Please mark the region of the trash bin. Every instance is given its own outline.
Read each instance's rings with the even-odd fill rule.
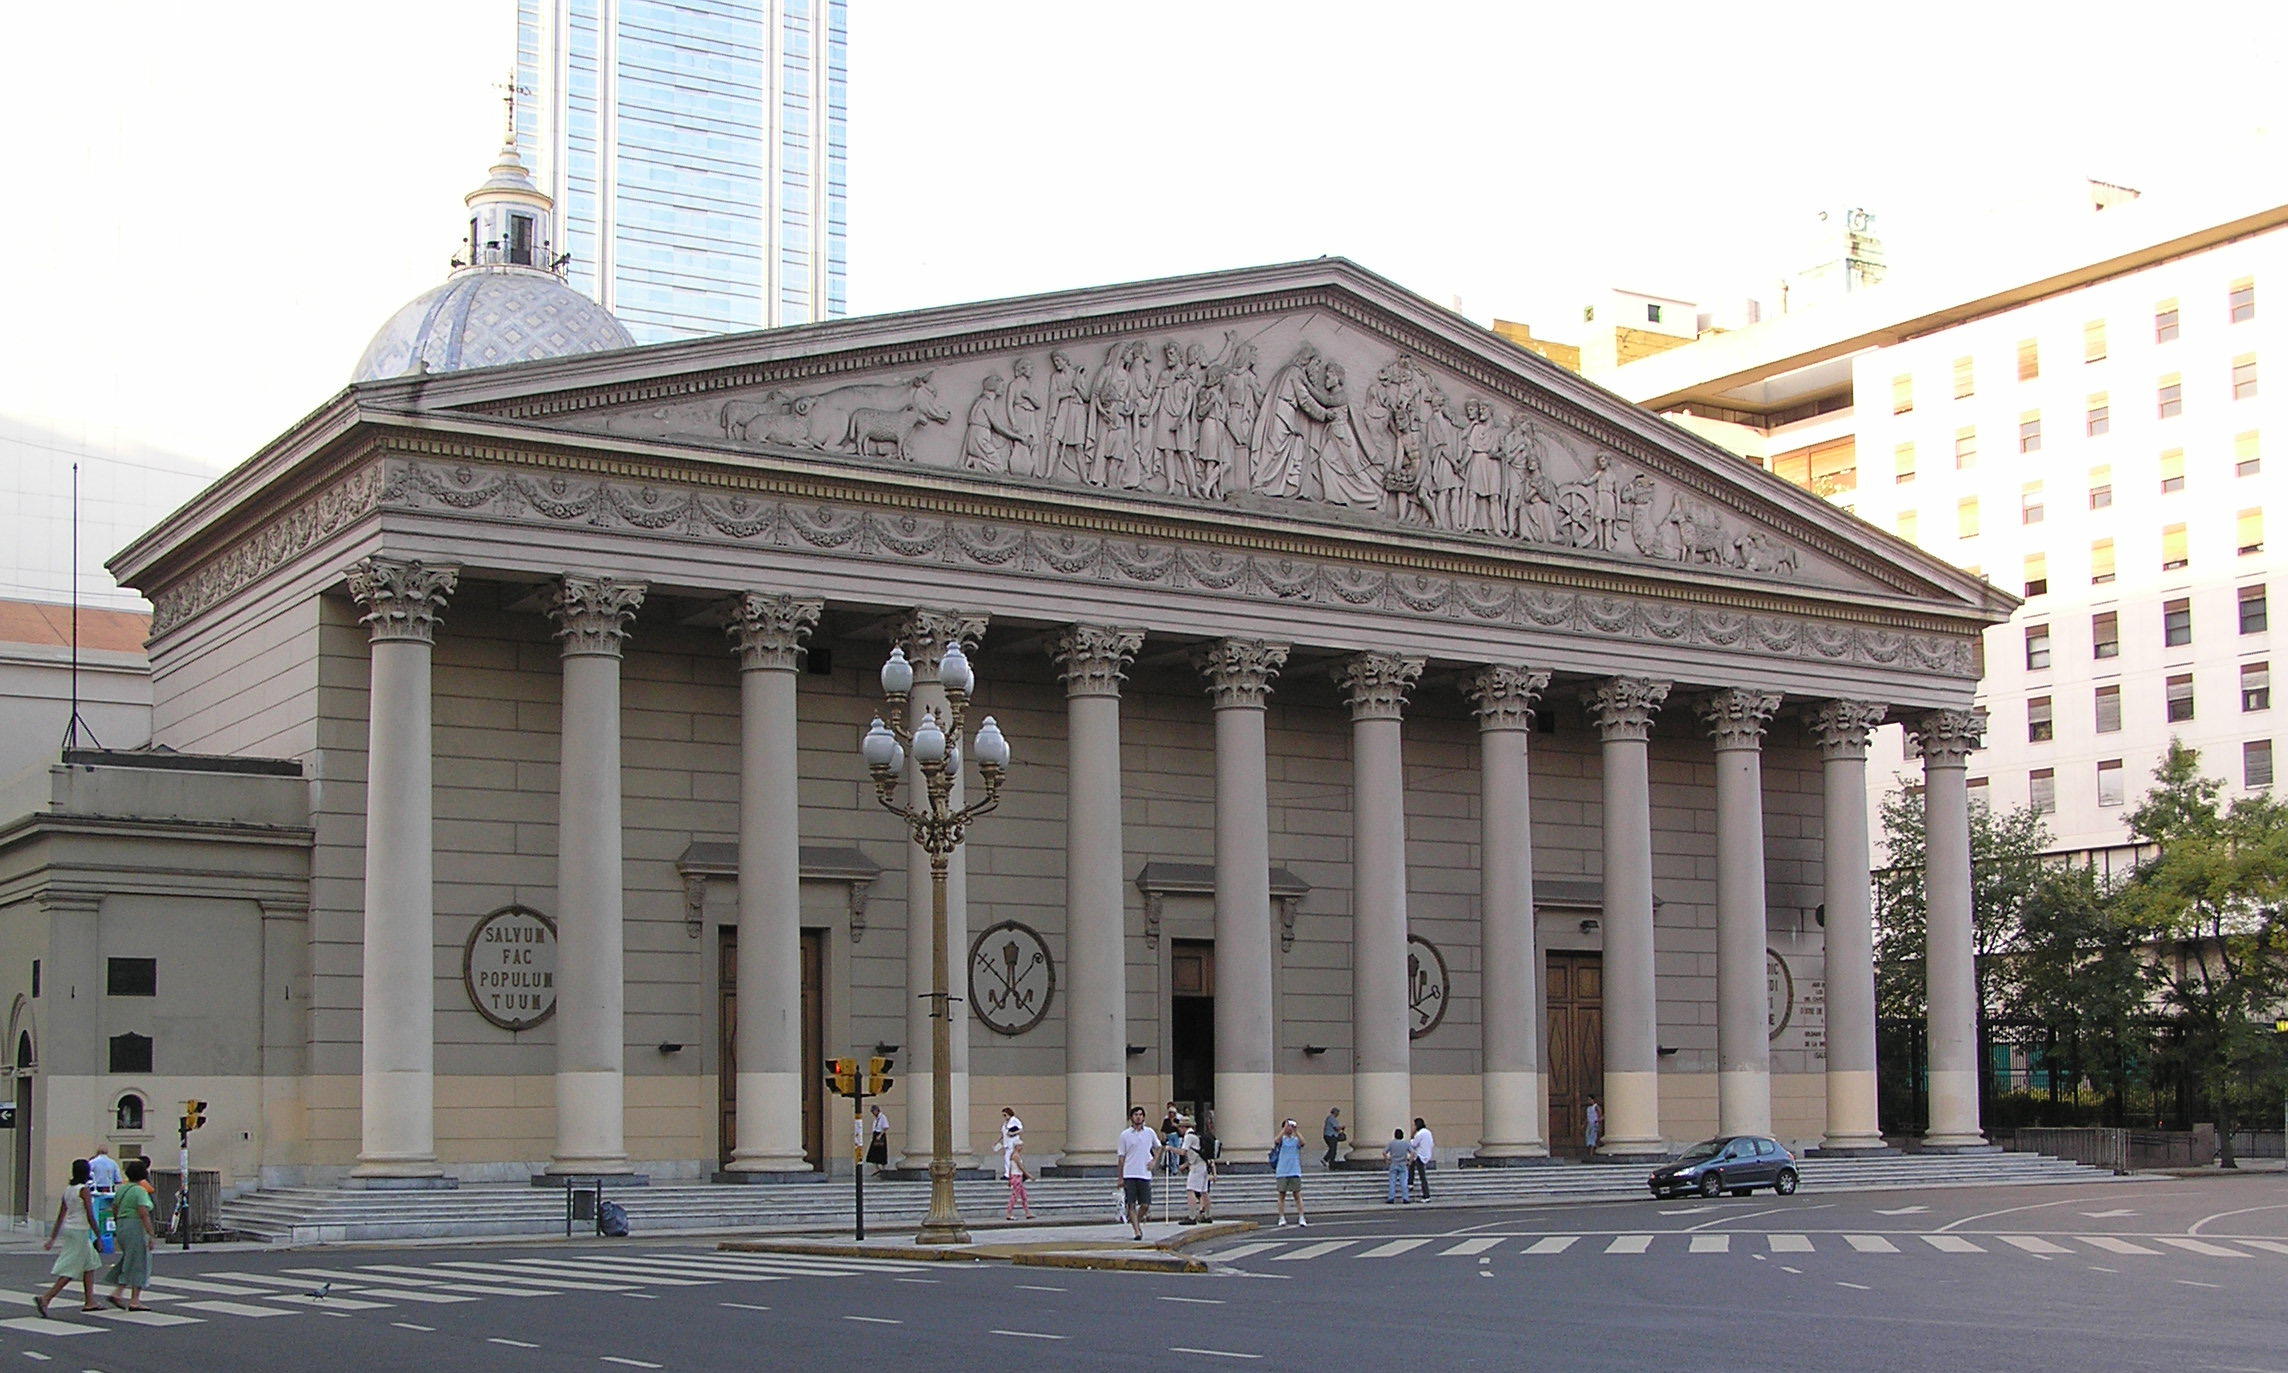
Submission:
[[[568,1238],[573,1234],[576,1223],[583,1223],[594,1229],[598,1222],[603,1186],[601,1177],[568,1177],[564,1179],[566,1194],[565,1234]]]
[[[189,1233],[194,1242],[219,1233],[220,1170],[192,1168],[191,1173]],[[153,1220],[164,1230],[176,1215],[177,1195],[180,1190],[180,1169],[152,1168],[149,1175],[156,1192]]]

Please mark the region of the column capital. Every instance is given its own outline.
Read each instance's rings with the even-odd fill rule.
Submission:
[[[1875,702],[1844,700],[1835,700],[1821,704],[1810,713],[1808,720],[1824,759],[1846,760],[1866,758],[1871,730],[1882,723],[1889,707]]]
[[[1908,757],[1920,757],[1927,767],[1965,767],[1970,753],[1981,747],[1988,713],[1982,706],[1964,710],[1940,710],[1927,713],[1908,724],[1907,749]]]
[[[1145,637],[1144,630],[1092,624],[1073,624],[1054,634],[1047,648],[1057,667],[1068,697],[1118,697],[1125,668],[1140,649]]]
[[[990,617],[937,608],[915,607],[892,621],[890,632],[892,645],[903,648],[919,680],[935,681],[938,665],[946,648],[958,642],[966,653],[973,650],[987,630]]]
[[[725,629],[739,657],[742,671],[769,670],[793,671],[804,641],[823,613],[823,601],[750,591],[738,594],[729,604]]]
[[[648,590],[647,583],[572,575],[562,576],[546,610],[557,623],[556,637],[561,640],[563,656],[619,656],[630,625]]]
[[[1336,681],[1344,688],[1354,721],[1369,720],[1396,720],[1400,718],[1410,691],[1426,667],[1425,658],[1368,651],[1342,660],[1336,671]]]
[[[1717,751],[1759,750],[1761,738],[1781,699],[1779,692],[1733,688],[1720,691],[1699,701],[1696,709],[1714,737]]]
[[[1463,679],[1464,691],[1472,703],[1482,731],[1527,731],[1532,727],[1535,704],[1550,680],[1550,672],[1515,664],[1493,664],[1474,670]]]
[[[1589,710],[1605,742],[1648,740],[1652,721],[1669,693],[1671,683],[1651,679],[1628,677],[1616,677],[1604,680],[1590,692],[1588,699]]]
[[[1224,639],[1202,647],[1193,654],[1196,667],[1207,677],[1215,708],[1262,708],[1272,683],[1288,659],[1290,645],[1259,640]]]
[[[374,555],[358,562],[345,572],[352,596],[363,610],[361,622],[368,626],[372,642],[400,641],[433,644],[435,624],[447,597],[456,589],[459,567],[452,564],[433,564]]]

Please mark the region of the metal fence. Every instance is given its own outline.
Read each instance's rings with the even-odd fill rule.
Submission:
[[[2189,1131],[2136,1130],[2100,1127],[2031,1127],[1993,1132],[1993,1138],[2007,1150],[2039,1153],[2125,1174],[2135,1171],[2206,1167],[2217,1159],[2217,1137],[2214,1125],[2202,1124]],[[2245,1151],[2251,1156],[2260,1156],[2255,1149]],[[2247,1137],[2244,1131],[2234,1142]]]

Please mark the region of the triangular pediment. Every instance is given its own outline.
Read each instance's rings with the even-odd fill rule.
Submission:
[[[1845,516],[1829,504],[1345,261],[1326,261],[774,331],[428,380],[416,407],[588,436],[851,471],[930,469],[984,490],[1047,491],[1199,514],[1216,509],[1402,535],[1569,564],[1618,565],[1659,576],[1863,593],[1991,611],[2007,602],[1974,578]]]

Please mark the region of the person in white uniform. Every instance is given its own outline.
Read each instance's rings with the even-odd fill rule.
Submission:
[[[1129,1126],[1121,1132],[1115,1147],[1120,1159],[1125,1209],[1124,1213],[1137,1240],[1144,1239],[1143,1226],[1149,1215],[1153,1167],[1164,1145],[1161,1134],[1147,1126],[1145,1109],[1141,1105],[1132,1107],[1129,1113]]]

